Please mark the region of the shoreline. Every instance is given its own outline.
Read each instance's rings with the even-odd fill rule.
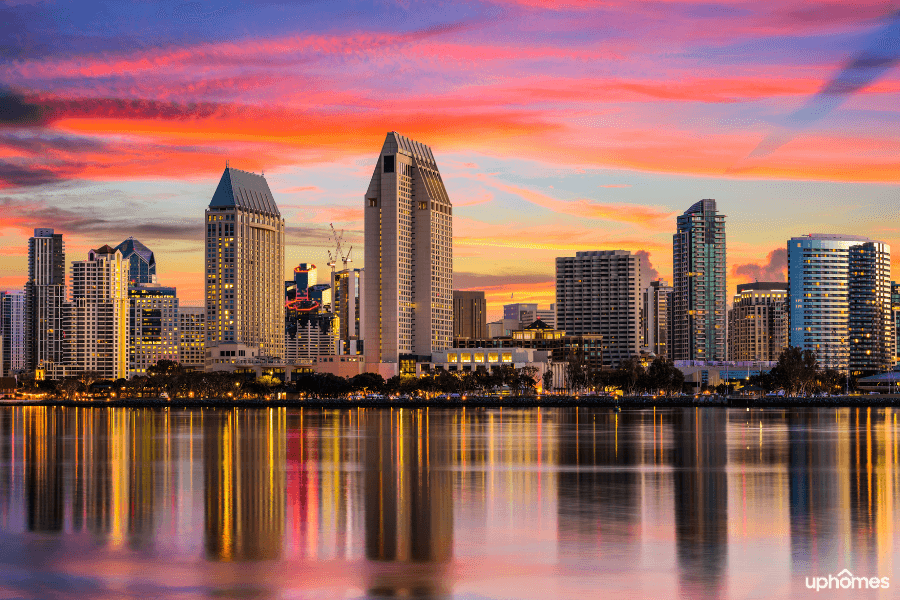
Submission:
[[[693,407],[751,408],[839,408],[900,406],[900,394],[862,396],[843,396],[819,398],[767,397],[758,398],[709,396],[697,398],[691,397],[625,397],[621,398],[552,396],[514,398],[472,397],[467,399],[363,400],[331,399],[327,398],[266,400],[262,399],[186,399],[130,398],[110,400],[95,399],[81,400],[38,400],[10,399],[0,400],[0,406],[114,407],[119,408],[260,408],[272,407],[333,409],[350,408],[551,408],[556,407],[643,408]]]

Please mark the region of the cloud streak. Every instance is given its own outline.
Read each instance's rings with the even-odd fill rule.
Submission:
[[[900,10],[888,17],[886,24],[869,38],[866,47],[852,57],[838,73],[823,85],[819,91],[805,102],[803,106],[785,119],[783,126],[767,135],[750,154],[747,158],[760,158],[768,156],[794,139],[801,132],[821,120],[841,105],[849,98],[870,87],[887,74],[900,60]]]

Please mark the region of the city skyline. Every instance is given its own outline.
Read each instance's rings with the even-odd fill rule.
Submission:
[[[817,4],[788,1],[762,7],[735,6],[712,12],[705,4],[679,1],[661,7],[647,3],[561,3],[551,9],[532,2],[476,2],[425,15],[409,6],[360,6],[341,15],[315,7],[248,10],[225,2],[210,10],[124,5],[116,15],[91,2],[67,19],[58,19],[36,4],[0,8],[36,45],[17,41],[0,68],[5,114],[0,125],[0,181],[4,208],[0,289],[22,289],[27,268],[26,243],[34,227],[51,225],[64,234],[73,257],[107,240],[133,236],[156,250],[161,280],[176,287],[187,305],[203,302],[203,226],[198,211],[228,158],[236,168],[265,173],[287,221],[285,265],[325,262],[330,222],[345,230],[347,244],[362,244],[361,196],[384,131],[396,130],[427,143],[441,156],[443,178],[454,203],[454,289],[485,289],[491,320],[506,301],[552,303],[554,258],[587,249],[644,252],[659,277],[671,279],[670,237],[673,217],[699,198],[716,198],[729,220],[728,298],[736,283],[784,279],[784,240],[811,232],[864,235],[897,245],[898,228],[891,225],[897,193],[897,70],[855,68],[852,60],[898,34],[889,9],[879,2]],[[852,75],[851,93],[822,96]]]

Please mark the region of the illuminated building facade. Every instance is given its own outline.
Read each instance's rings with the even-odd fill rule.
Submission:
[[[114,380],[128,376],[129,311],[128,276],[129,264],[123,260],[121,252],[105,244],[101,248],[89,251],[87,260],[73,262],[71,270],[72,290],[66,345],[67,353],[67,373],[86,371],[95,372],[100,378]]]
[[[715,199],[705,199],[696,203],[677,218],[677,231],[673,238],[673,265],[672,326],[669,344],[672,360],[693,360],[720,361],[726,359],[726,277],[726,253],[725,216],[718,213]]]
[[[728,339],[730,361],[777,361],[781,353],[788,344],[788,317],[787,313],[788,293],[786,282],[757,282],[737,285],[737,293],[733,298],[733,307],[729,312]]]
[[[640,257],[624,250],[577,252],[575,257],[556,257],[556,285],[557,327],[570,335],[603,335],[603,358],[605,366],[616,369],[621,362],[640,353],[640,323],[641,300]]]
[[[812,234],[788,240],[788,272],[790,345],[814,351],[821,366],[849,372],[857,375],[889,369],[892,362],[894,342],[894,326],[891,319],[890,250],[888,244],[862,237],[830,234]]]
[[[334,273],[332,285],[333,301],[333,308],[336,320],[337,348],[337,354],[353,355],[363,354],[362,322],[363,314],[361,299],[361,293],[364,277],[364,269],[345,269]]]
[[[451,346],[453,330],[452,285],[452,206],[430,147],[390,131],[386,138],[365,196],[365,224],[364,333],[366,362],[372,365],[387,365],[382,370],[388,375],[408,368],[401,365]]]
[[[0,295],[0,339],[2,339],[2,357],[0,357],[0,375],[6,377],[24,371],[26,367],[25,306],[25,293],[21,291],[2,291]]]
[[[26,352],[26,367],[30,372],[40,368],[48,369],[65,361],[64,333],[66,293],[65,260],[65,250],[62,235],[49,228],[36,228],[33,237],[29,239],[28,252],[29,272],[25,288]]]
[[[264,177],[232,168],[226,168],[206,212],[206,298],[207,352],[212,356],[219,356],[221,352],[241,348],[252,348],[251,353],[257,357],[282,357],[284,345],[283,273],[284,269],[284,223]]]
[[[205,323],[206,311],[205,307],[178,306],[178,361],[182,367],[188,370],[202,370],[205,362],[205,351],[206,329]]]
[[[161,360],[179,362],[178,300],[175,288],[162,286],[158,284],[147,283],[136,287],[130,287],[128,292],[130,316],[129,323],[129,359],[128,378],[148,375],[147,369]]]

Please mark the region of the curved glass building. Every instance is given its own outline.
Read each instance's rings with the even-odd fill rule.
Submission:
[[[885,243],[863,237],[831,234],[811,234],[789,239],[787,251],[788,257],[790,345],[816,352],[820,365],[859,375],[890,369],[893,359],[894,334],[891,319],[890,247]]]

